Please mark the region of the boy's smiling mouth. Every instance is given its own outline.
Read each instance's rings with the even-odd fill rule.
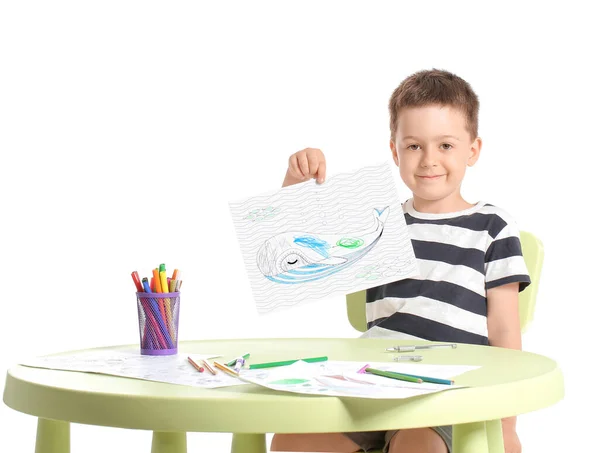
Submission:
[[[435,180],[445,175],[415,175],[419,178],[427,180]]]

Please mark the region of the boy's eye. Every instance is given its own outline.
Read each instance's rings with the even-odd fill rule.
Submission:
[[[445,143],[443,144],[442,145],[443,149],[446,150],[450,150],[453,146],[451,144]]]
[[[417,150],[417,149],[420,146],[416,144],[411,144],[413,145],[409,145],[407,148],[411,150]],[[413,147],[418,147],[416,148]]]

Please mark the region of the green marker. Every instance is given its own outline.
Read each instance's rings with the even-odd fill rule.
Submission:
[[[303,361],[309,363],[320,362],[329,360],[327,356],[323,356],[321,357],[307,358],[290,360],[284,361],[270,362],[266,363],[254,364],[249,365],[249,369],[258,369],[274,367],[285,366],[290,365],[299,361]]]

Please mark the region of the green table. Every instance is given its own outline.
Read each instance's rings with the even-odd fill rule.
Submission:
[[[152,453],[182,453],[186,451],[186,432],[233,432],[232,452],[265,453],[265,433],[336,432],[408,428],[454,424],[454,453],[503,453],[500,419],[550,406],[560,400],[564,393],[562,372],[553,360],[537,354],[491,347],[459,344],[457,349],[443,348],[419,351],[424,357],[423,363],[438,364],[478,365],[483,367],[456,377],[456,384],[470,387],[401,400],[381,400],[302,395],[273,391],[253,385],[206,389],[95,374],[15,366],[7,372],[4,401],[12,409],[38,417],[36,453],[66,453],[70,447],[69,422],[153,431]],[[180,353],[220,353],[227,358],[249,351],[254,362],[326,355],[332,360],[346,360],[370,362],[391,361],[394,354],[383,352],[387,346],[421,343],[375,339],[249,339],[183,342],[179,344]],[[112,349],[131,349],[131,346],[120,346]]]

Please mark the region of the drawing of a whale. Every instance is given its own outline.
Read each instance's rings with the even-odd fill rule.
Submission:
[[[326,277],[351,265],[368,253],[377,243],[383,234],[384,224],[389,214],[389,206],[380,211],[374,208],[373,214],[375,223],[371,229],[349,235],[319,235],[302,232],[287,232],[276,235],[265,241],[257,253],[257,265],[266,278],[274,282],[286,284],[294,284],[312,281]]]

